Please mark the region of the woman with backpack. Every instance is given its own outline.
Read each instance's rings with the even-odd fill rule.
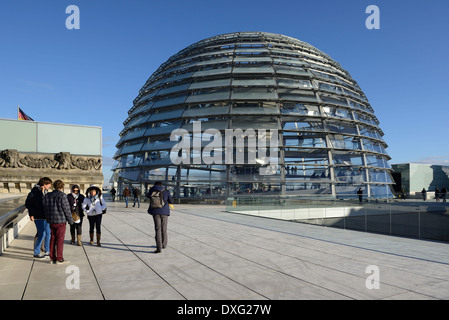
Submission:
[[[154,222],[155,232],[156,248],[155,253],[160,253],[164,247],[166,248],[168,239],[167,234],[167,230],[168,216],[170,215],[170,211],[169,204],[173,204],[173,200],[168,190],[166,190],[161,181],[157,181],[154,185],[149,191],[147,196],[150,200],[150,205],[148,209],[148,213],[152,215]]]

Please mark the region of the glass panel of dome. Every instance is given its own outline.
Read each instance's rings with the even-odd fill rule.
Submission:
[[[393,196],[393,195],[390,188],[386,185],[374,186],[376,185],[371,185],[370,188],[371,193],[371,197],[378,198],[392,198]]]
[[[170,153],[171,152],[162,150],[160,151],[154,151],[148,152],[146,157],[145,158],[142,163],[142,165],[154,165],[167,164],[171,164]]]
[[[333,158],[333,163],[336,165],[357,166],[363,166],[364,164],[362,155],[349,154],[345,153],[340,153],[336,151],[334,151],[332,156]]]
[[[284,137],[285,141],[285,147],[292,147],[311,148],[326,148],[326,141],[324,137],[318,136],[303,136],[305,135],[298,137]]]
[[[179,85],[172,86],[164,88],[163,88],[159,91],[158,95],[163,95],[172,94],[172,93],[184,91],[188,89],[190,85],[190,82]]]
[[[157,113],[152,113],[149,119],[147,119],[151,122],[163,120],[167,120],[171,119],[180,118],[182,115],[184,111],[184,107],[181,107],[181,108],[165,111],[160,111]]]
[[[363,139],[363,145],[365,150],[379,153],[383,153],[384,150],[380,144],[371,140],[365,139]]]
[[[369,173],[371,183],[372,182],[378,182],[391,183],[390,177],[389,177],[385,171],[381,170],[373,169],[369,169],[368,171]]]
[[[335,92],[338,93],[343,93],[343,89],[342,88],[338,86],[332,85],[326,83],[322,83],[320,81],[319,85],[319,88],[322,89]]]
[[[143,95],[137,102],[138,103],[145,101],[143,100],[148,100],[154,96],[158,94],[159,90],[160,89],[155,89],[157,90],[154,90],[149,93]]]
[[[269,103],[261,104],[263,103],[250,103],[244,102],[246,103],[237,103],[233,104],[232,113],[233,114],[279,114],[279,109],[274,102],[270,105]]]
[[[344,119],[348,119],[352,120],[353,118],[351,110],[343,108],[339,108],[330,106],[324,106],[323,109],[325,115],[329,117],[335,117]]]
[[[262,78],[258,77],[257,79],[233,79],[232,82],[232,86],[270,86],[274,87],[276,84],[275,80],[271,78]]]
[[[215,80],[205,81],[195,82],[191,83],[190,87],[189,88],[190,90],[197,89],[211,88],[218,87],[225,87],[225,86],[229,87],[230,85],[231,79],[218,79],[220,80]]]
[[[182,121],[177,121],[172,124],[169,125],[157,126],[150,128],[148,128],[146,133],[144,134],[147,136],[162,135],[167,134],[171,134],[172,131],[181,127]]]
[[[291,59],[278,57],[274,57],[272,61],[276,64],[283,65],[289,65],[291,64],[296,66],[300,66],[304,67],[308,64],[304,62],[297,59]]]
[[[318,103],[317,99],[312,91],[285,89],[280,88],[276,91],[278,91],[279,99],[286,100],[295,101],[299,101],[307,103]]]
[[[310,81],[308,80],[293,79],[285,78],[277,78],[277,82],[279,86],[289,87],[298,88],[312,88],[312,85]]]
[[[285,168],[285,175],[286,179],[297,180],[308,180],[306,181],[315,180],[320,180],[329,181],[330,177],[329,168],[324,166],[318,167],[304,166],[297,166],[293,165],[291,166],[287,165]]]
[[[367,181],[366,180],[365,170],[361,169],[353,168],[342,167],[340,168],[335,168],[335,180],[339,182],[346,182],[350,183],[361,182]]]
[[[367,110],[371,112],[373,111],[368,107],[362,104],[354,102],[355,101],[349,100],[350,106],[364,111]]]
[[[319,108],[318,106],[306,105],[300,103],[294,102],[285,102],[281,104],[281,113],[284,114],[289,114],[296,115],[296,114],[312,116],[319,116],[320,114]]]
[[[134,126],[137,126],[148,121],[149,115],[147,114],[145,115],[140,115],[133,119],[129,122],[127,123],[127,127],[130,128]]]
[[[264,66],[265,67],[260,67],[254,66],[256,67],[234,67],[232,71],[232,73],[237,74],[257,74],[270,73],[274,73],[274,71],[272,67]]]
[[[196,63],[196,66],[202,66],[218,64],[231,64],[234,59],[231,57],[219,57],[221,58],[216,58],[213,60],[200,61]]]
[[[301,119],[297,119],[297,121],[295,122],[283,122],[282,125],[283,130],[300,131],[317,131],[321,132],[325,131],[323,124],[320,120],[307,120],[303,118]],[[284,136],[287,136],[291,134],[285,131]]]
[[[192,72],[186,72],[188,73],[183,73],[177,74],[170,76],[166,79],[165,80],[161,80],[164,84],[168,84],[178,82],[184,79],[191,78],[194,73]],[[155,85],[157,84],[153,84],[153,86]]]
[[[152,109],[155,109],[164,107],[172,105],[183,104],[187,97],[187,95],[182,95],[180,96],[170,97],[166,99],[161,99],[163,100],[156,101],[152,107]]]
[[[376,124],[372,117],[367,115],[356,112],[354,112],[355,116],[355,119],[366,123],[376,125]]]
[[[186,103],[205,102],[210,101],[225,100],[229,100],[230,94],[230,90],[208,90],[206,91],[202,91],[194,92],[186,99]]]
[[[301,68],[289,66],[281,65],[275,65],[275,67],[276,73],[280,74],[291,75],[302,76],[306,76],[310,75],[308,72]]]
[[[348,103],[346,99],[344,98],[340,98],[336,96],[328,95],[330,94],[321,93],[320,96],[320,98],[323,102],[336,105],[348,107]]]
[[[254,63],[271,63],[272,61],[272,59],[268,57],[261,57],[243,56],[238,56],[234,59],[234,63],[239,64],[243,63],[244,64],[249,64],[246,66],[250,66]]]
[[[145,143],[141,150],[141,151],[145,151],[164,150],[171,150],[175,144],[176,145],[179,142],[175,141],[171,141],[168,139],[164,139],[166,140],[160,140],[152,141]]]
[[[140,170],[129,170],[125,171],[121,171],[119,172],[119,176],[123,179],[131,181],[137,181],[138,175],[139,177]]]
[[[231,74],[233,68],[231,67],[226,67],[222,68],[218,68],[210,70],[206,70],[198,71],[193,74],[193,77],[197,78],[201,77],[214,76],[218,75]]]
[[[150,101],[146,101],[148,102],[145,102],[140,105],[131,112],[130,117],[133,117],[141,113],[145,113],[149,110],[151,109],[154,104],[154,102]]]
[[[244,99],[251,100],[277,100],[278,98],[276,91],[272,88],[234,88],[232,91],[231,95],[231,99],[240,100],[246,100]]]
[[[360,135],[361,135],[381,140],[382,139],[380,135],[376,129],[370,127],[362,126],[364,125],[359,125]]]
[[[224,115],[229,113],[229,105],[223,105],[211,103],[207,103],[203,104],[195,105],[189,107],[189,109],[184,111],[183,117],[191,117],[195,116],[199,117],[204,116],[209,116]]]
[[[355,125],[350,123],[336,122],[330,120],[326,123],[329,129],[329,131],[337,133],[358,135],[358,133],[357,129]]]
[[[319,149],[300,149],[294,148],[295,149],[284,148],[284,163],[287,164],[329,164],[329,158],[328,153],[324,151]]]
[[[360,140],[354,137],[334,134],[330,134],[329,136],[329,140],[333,148],[340,149],[342,149],[361,150],[361,145]]]
[[[266,130],[273,129],[280,129],[276,119],[273,118],[269,119],[264,119],[264,121],[260,121],[260,119],[254,118],[251,115],[244,120],[239,118],[233,120],[233,128],[245,130],[250,128],[255,130],[266,129]]]
[[[265,54],[269,53],[269,50],[267,49],[261,48],[257,48],[251,47],[253,48],[239,48],[235,49],[235,53],[238,54],[248,54],[246,53],[255,54]]]
[[[136,142],[138,143],[126,144],[121,150],[120,155],[127,154],[136,153],[134,152],[139,152],[142,146],[143,146],[143,142]]]
[[[142,127],[144,128],[140,128],[132,129],[129,131],[123,136],[121,138],[117,144],[119,145],[124,142],[127,141],[138,138],[142,137],[147,129],[146,127]]]
[[[226,120],[210,120],[206,121],[200,121],[201,129],[201,130],[204,134],[204,131],[208,129],[212,129],[223,130],[228,129],[228,121]],[[193,128],[193,122],[198,121],[198,119],[191,119],[191,121],[187,122],[182,125],[182,128],[188,130],[186,131],[192,132]]]
[[[248,165],[244,166],[230,166],[231,174],[229,177],[229,181],[236,182],[250,182],[257,181],[258,183],[263,182],[276,182],[281,179],[280,174],[270,175],[260,175],[259,171],[260,167]]]

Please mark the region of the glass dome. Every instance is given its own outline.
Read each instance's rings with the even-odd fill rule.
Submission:
[[[158,180],[164,182],[177,198],[219,198],[251,193],[291,195],[329,195],[338,197],[353,196],[361,186],[367,196],[377,198],[392,197],[389,159],[379,122],[365,95],[350,74],[326,54],[306,43],[287,36],[261,32],[238,32],[208,38],[191,45],[171,57],[154,72],[139,92],[124,124],[114,157],[113,177],[120,189],[129,184],[140,185],[142,190]]]

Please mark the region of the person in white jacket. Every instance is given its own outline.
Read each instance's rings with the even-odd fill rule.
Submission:
[[[86,196],[82,204],[82,207],[85,214],[88,218],[89,224],[90,244],[93,245],[94,232],[94,228],[96,229],[97,241],[97,246],[101,246],[100,239],[101,241],[101,226],[102,216],[106,211],[107,206],[103,198],[101,190],[96,185],[91,185],[86,191]]]

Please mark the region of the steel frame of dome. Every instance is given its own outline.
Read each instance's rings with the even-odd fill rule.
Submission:
[[[163,180],[176,197],[223,197],[254,192],[269,194],[325,194],[342,197],[354,195],[360,186],[369,197],[382,198],[392,197],[391,169],[382,130],[372,108],[363,92],[347,71],[327,55],[307,43],[283,35],[261,32],[238,32],[208,38],[191,45],[171,57],[154,72],[142,88],[128,113],[114,157],[116,163],[112,169],[114,173],[111,180],[118,182],[119,191],[127,184],[139,184],[144,187],[157,180]],[[170,139],[174,130],[182,128],[190,132],[190,138],[194,139],[193,124],[199,120],[203,130],[213,128],[223,133],[227,129],[238,128],[246,130],[251,128],[273,130],[278,134],[278,163],[273,174],[261,174],[259,164],[208,164],[196,161],[175,165],[169,157],[179,140]],[[190,150],[190,159],[197,159],[202,155]],[[213,152],[224,152],[218,148]],[[249,148],[246,142],[244,152]]]

